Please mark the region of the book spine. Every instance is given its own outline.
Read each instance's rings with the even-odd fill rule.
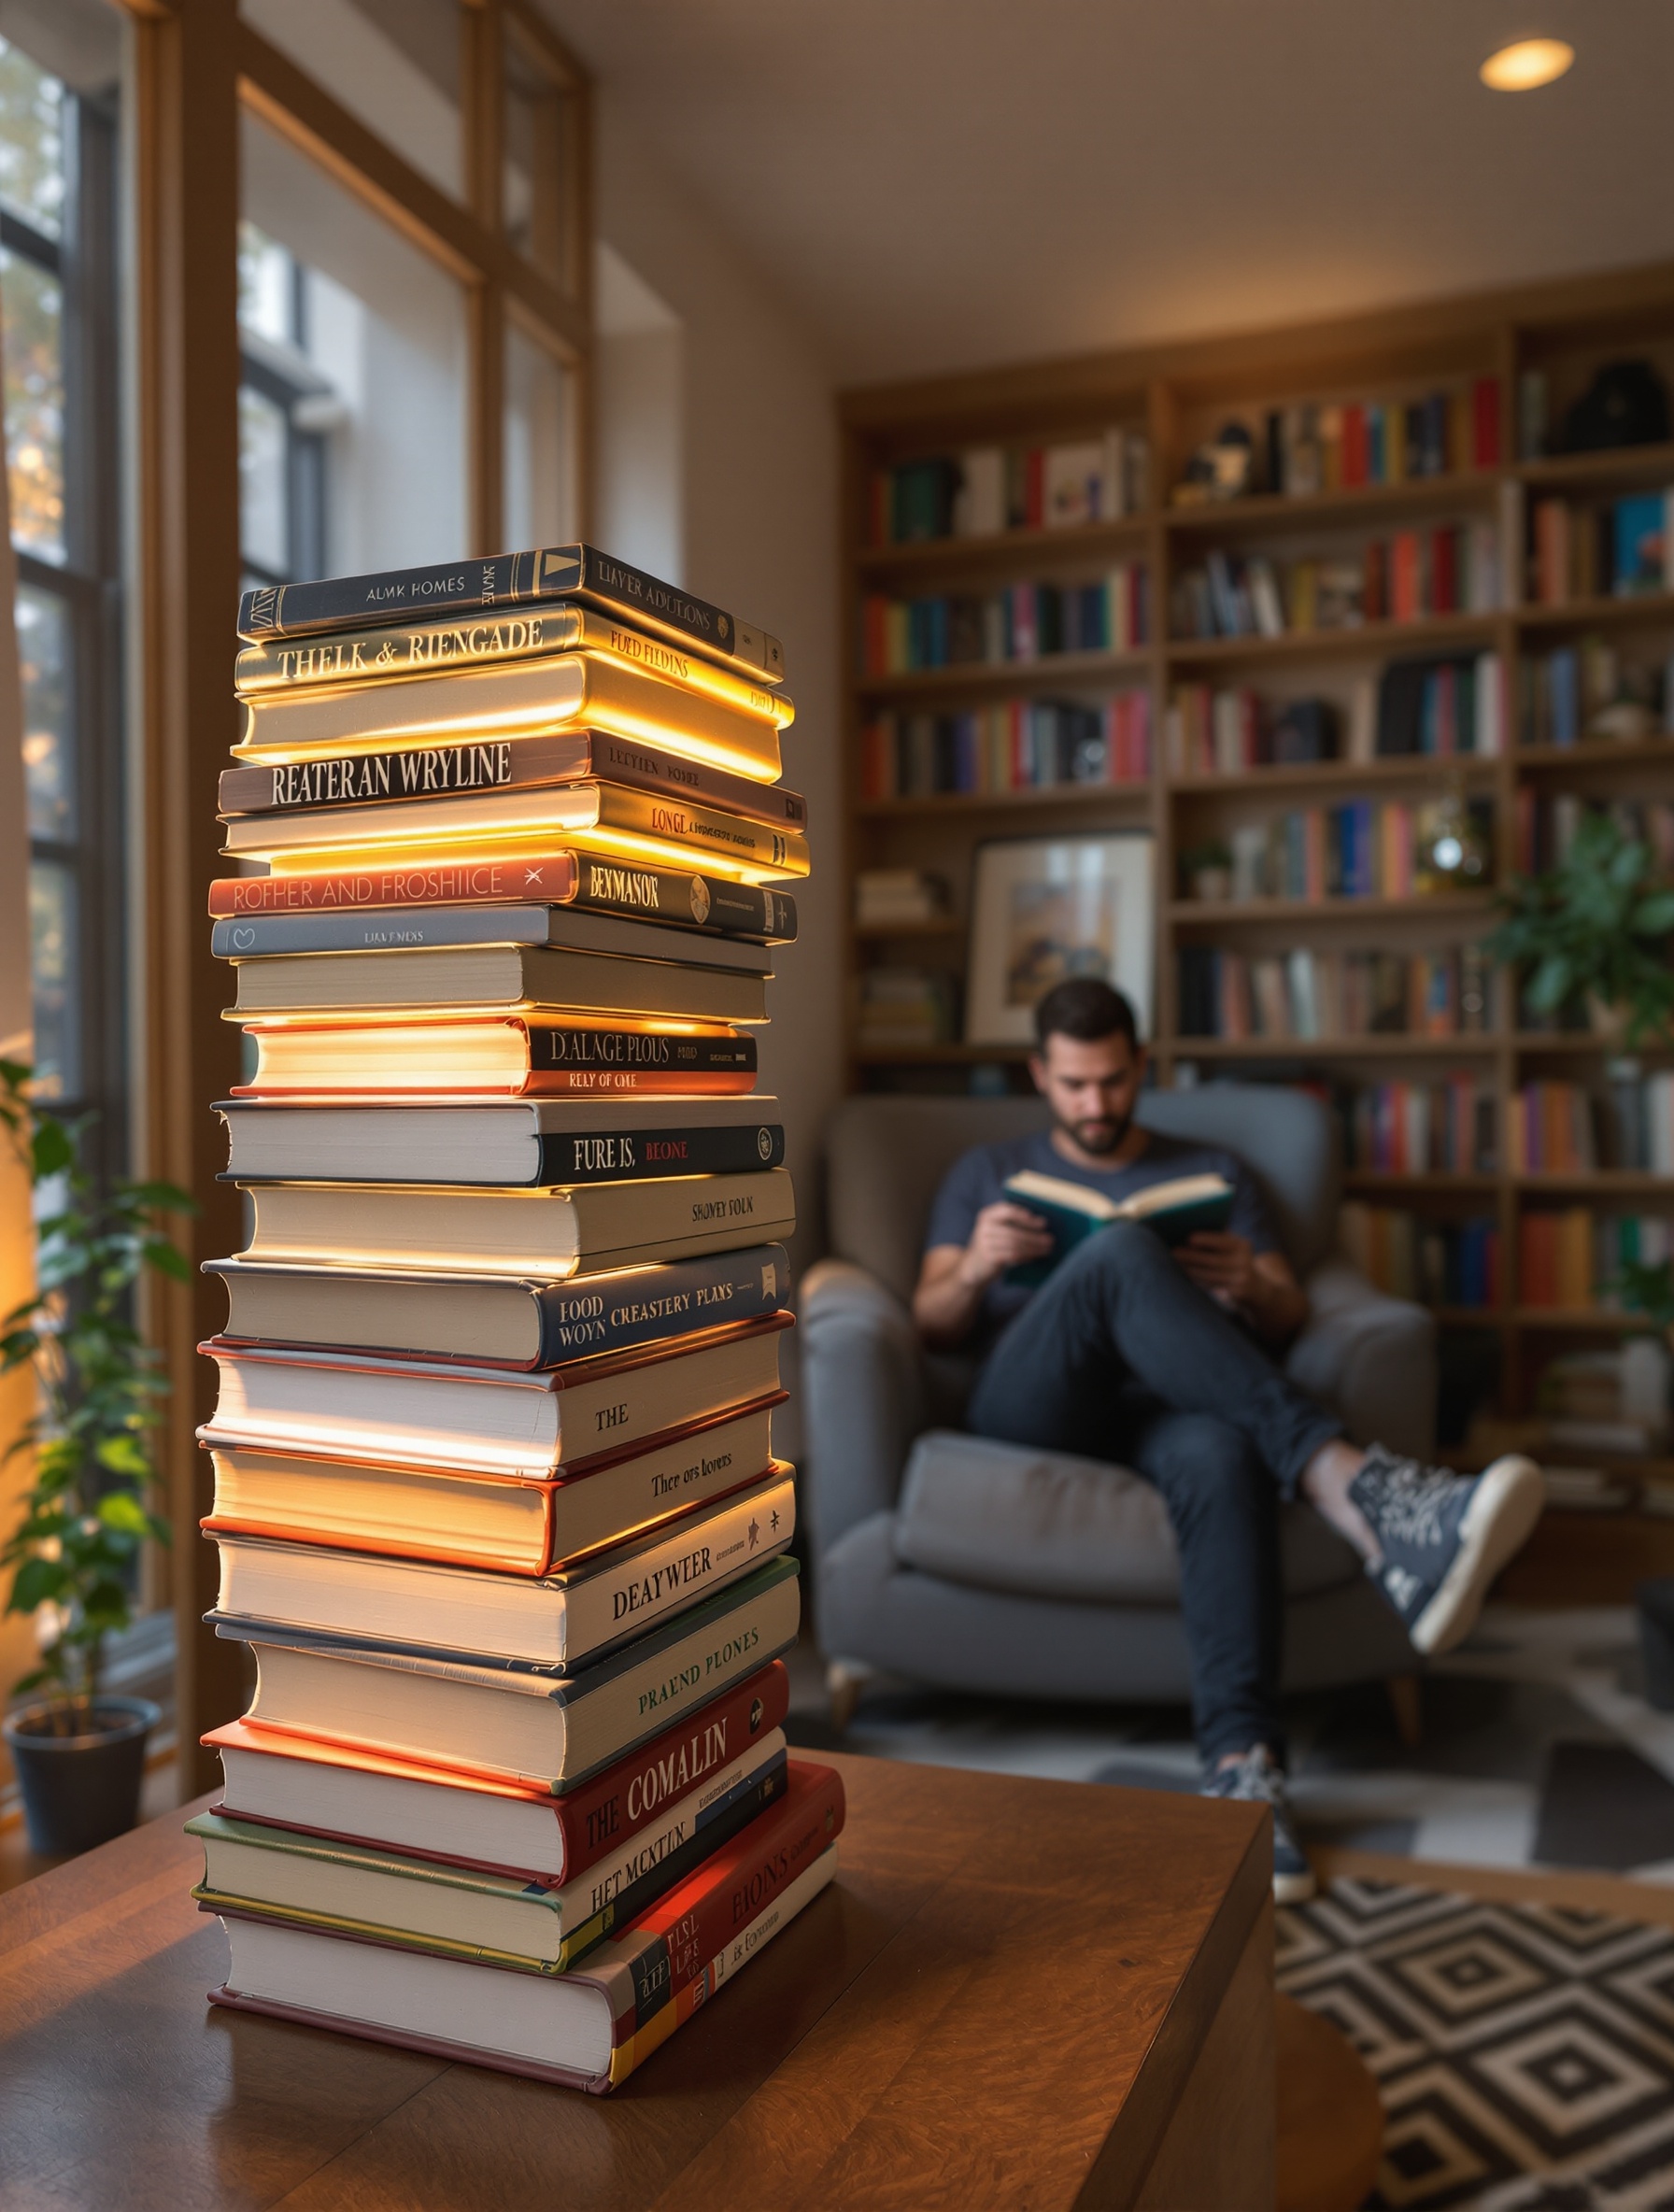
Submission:
[[[669,1075],[756,1074],[756,1039],[731,1034],[714,1036],[610,1028],[570,1027],[529,1021],[519,1024],[528,1039],[531,1073],[605,1071]]]
[[[737,1174],[782,1165],[784,1155],[784,1128],[779,1123],[723,1127],[557,1134],[548,1132],[540,1139],[540,1166],[536,1183],[572,1184],[702,1174]]]
[[[566,905],[643,919],[666,919],[681,928],[772,943],[791,942],[798,932],[795,900],[776,887],[744,885],[701,874],[646,867],[564,848],[413,866],[398,863],[372,868],[344,868],[283,877],[232,876],[211,884],[208,913],[217,919],[277,914],[331,913],[356,908],[516,903]]]
[[[649,746],[586,730],[554,736],[474,741],[431,747],[385,750],[230,769],[220,775],[220,817],[284,814],[510,789],[532,789],[597,778],[648,791],[688,797],[782,830],[801,830],[807,822],[806,801],[781,786],[764,786]]]
[[[789,1677],[784,1664],[776,1659],[698,1711],[558,1801],[555,1809],[564,1838],[563,1878],[566,1883],[596,1865],[671,1807],[781,1725],[788,1710]]]
[[[688,1986],[706,1978],[712,1964],[778,1899],[787,1900],[802,1878],[816,1866],[844,1825],[845,1803],[842,1781],[833,1770],[793,1761],[789,1792],[774,1812],[764,1816],[659,1903],[585,1974],[609,1994],[614,2017],[613,2044],[628,2047],[635,2064],[648,2052],[647,2031]]]
[[[598,787],[597,829],[659,841],[681,851],[689,847],[747,868],[769,869],[801,878],[811,872],[811,851],[804,834],[682,800],[601,783]]]
[[[561,1663],[571,1667],[672,1615],[786,1549],[795,1532],[794,1485],[781,1480],[741,1494],[733,1503],[710,1510],[699,1524],[681,1524],[672,1535],[564,1587],[559,1628]]]
[[[763,1244],[737,1251],[544,1285],[539,1292],[542,1337],[539,1365],[558,1365],[577,1356],[626,1350],[725,1322],[756,1319],[782,1309],[788,1297],[790,1283],[787,1255],[781,1244]]]

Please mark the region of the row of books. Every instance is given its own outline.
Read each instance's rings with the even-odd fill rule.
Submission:
[[[959,454],[922,458],[873,472],[869,489],[868,540],[874,547],[958,537],[988,537],[1012,529],[1072,528],[1142,513],[1149,503],[1149,447],[1142,432],[1114,426],[1095,437],[1048,446],[969,447]]]
[[[1115,695],[1098,707],[1071,701],[1012,700],[951,714],[879,713],[864,727],[860,742],[861,797],[870,801],[906,797],[1030,789],[1066,784],[1129,784],[1148,781],[1152,768],[1150,694],[1136,690]]]
[[[1235,900],[1276,899],[1319,903],[1332,900],[1404,899],[1458,887],[1463,871],[1440,867],[1440,830],[1456,815],[1467,831],[1474,868],[1464,880],[1482,882],[1490,844],[1488,801],[1473,801],[1468,809],[1453,808],[1450,801],[1355,801],[1285,809],[1266,821],[1240,826],[1227,841],[1220,867],[1221,847],[1190,849],[1182,857],[1189,889],[1200,900],[1229,896]],[[1456,833],[1454,840],[1463,860],[1467,838]]]
[[[1519,1224],[1519,1272],[1517,1302],[1529,1308],[1580,1310],[1600,1304],[1620,1309],[1620,1281],[1625,1266],[1655,1264],[1673,1256],[1668,1216],[1600,1213],[1591,1207],[1580,1205],[1562,1209],[1525,1211]]]
[[[1279,955],[1249,955],[1198,946],[1184,946],[1179,953],[1179,1025],[1183,1037],[1318,1041],[1383,1034],[1444,1037],[1479,1033],[1491,1027],[1490,977],[1479,946],[1466,944],[1408,955],[1366,951],[1329,952],[1302,947]]]
[[[920,1047],[956,1041],[958,1033],[958,995],[955,979],[944,971],[881,965],[865,970],[859,977],[857,1042],[862,1050],[886,1051]]]
[[[220,790],[226,850],[269,868],[213,886],[214,953],[232,963],[254,1072],[220,1108],[251,1230],[245,1250],[211,1264],[229,1298],[210,1421],[218,1635],[249,1647],[257,1688],[243,1720],[211,1734],[225,1772],[223,1801],[190,1824],[206,1856],[196,1896],[231,1939],[221,2004],[599,2091],[621,2082],[830,1881],[845,1806],[836,1774],[787,1757],[786,1653],[798,1633],[794,1471],[773,1453],[795,1212],[775,1101],[750,1094],[773,947],[796,933],[787,882],[806,873],[805,809],[781,784],[780,731],[792,720],[779,646],[726,614],[584,546],[246,594],[236,672],[244,730]]]
[[[1269,412],[1264,424],[1268,489],[1294,496],[1394,484],[1499,466],[1500,413],[1498,379],[1482,376],[1469,384],[1439,389],[1418,399],[1301,405]]]
[[[1601,1165],[1592,1098],[1581,1084],[1556,1079],[1536,1079],[1525,1084],[1508,1105],[1508,1164],[1514,1174],[1594,1172]]]
[[[912,929],[945,919],[951,908],[946,880],[929,872],[910,868],[860,870],[855,879],[854,918],[860,927]]]
[[[1555,496],[1536,501],[1531,516],[1526,596],[1535,604],[1559,606],[1601,596],[1624,597],[1674,589],[1668,560],[1670,514],[1674,511],[1674,490],[1629,494],[1596,506],[1580,504]]]
[[[1603,1084],[1596,1090],[1578,1083],[1548,1079],[1525,1085],[1514,1105],[1512,1164],[1524,1172],[1587,1172],[1596,1169],[1674,1176],[1674,1070],[1645,1071],[1638,1059],[1621,1056],[1606,1063]]]
[[[1519,668],[1519,731],[1522,744],[1570,747],[1589,740],[1629,742],[1674,735],[1674,655],[1656,664],[1624,659],[1610,641],[1596,634],[1547,652],[1525,655]]]
[[[1357,679],[1341,701],[1312,695],[1272,702],[1245,686],[1214,688],[1199,683],[1178,686],[1171,695],[1166,729],[1170,769],[1175,776],[1237,775],[1256,768],[1341,760],[1360,764],[1386,757],[1490,757],[1499,754],[1504,741],[1502,663],[1496,653],[1462,657],[1412,659],[1391,663],[1377,679]]]
[[[1146,563],[1121,562],[1100,578],[1085,583],[1019,582],[987,594],[932,595],[905,600],[869,594],[862,608],[861,672],[872,678],[952,667],[1025,664],[1060,654],[1125,652],[1144,645],[1150,638],[1150,596]]]
[[[1514,822],[1516,865],[1521,873],[1535,874],[1559,866],[1568,854],[1583,815],[1592,810],[1609,815],[1624,837],[1648,845],[1662,874],[1674,873],[1674,805],[1667,801],[1620,799],[1604,804],[1575,793],[1545,792],[1525,785],[1517,791]]]
[[[1340,1092],[1337,1104],[1343,1131],[1345,1164],[1355,1170],[1383,1174],[1493,1172],[1497,1163],[1496,1099],[1493,1086],[1479,1074],[1463,1071],[1435,1081],[1391,1080]]]
[[[1497,1307],[1501,1297],[1499,1229],[1491,1218],[1473,1218],[1459,1222],[1438,1221],[1405,1210],[1351,1200],[1340,1208],[1339,1233],[1346,1255],[1382,1292],[1435,1307],[1482,1311]]]
[[[1674,1368],[1667,1344],[1653,1337],[1635,1337],[1620,1346],[1568,1351],[1548,1362],[1538,1375],[1534,1395],[1537,1410],[1547,1425],[1547,1441],[1560,1450],[1642,1456],[1667,1449],[1670,1425],[1670,1387]],[[1667,1232],[1667,1221],[1624,1224],[1624,1227]],[[1665,1248],[1654,1256],[1667,1258],[1667,1237],[1664,1233],[1651,1240]],[[1606,1303],[1612,1298],[1608,1274],[1599,1287]],[[1606,1254],[1607,1268],[1614,1265],[1614,1255]]]
[[[1497,611],[1503,601],[1498,531],[1487,521],[1397,532],[1387,542],[1374,539],[1353,555],[1280,562],[1264,554],[1241,557],[1218,550],[1175,578],[1170,603],[1172,635],[1186,640],[1264,637],[1346,629],[1371,622],[1411,622],[1436,616]]]

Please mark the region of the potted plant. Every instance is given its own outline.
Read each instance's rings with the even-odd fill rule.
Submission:
[[[1561,1014],[1583,1008],[1591,1013],[1595,1027],[1619,1027],[1629,1047],[1667,1033],[1674,1008],[1674,971],[1668,965],[1668,940],[1674,929],[1674,888],[1660,874],[1651,847],[1627,834],[1608,813],[1583,813],[1568,851],[1556,867],[1538,876],[1515,878],[1498,900],[1507,917],[1484,943],[1488,955],[1524,970],[1527,1002],[1537,1014]]]
[[[0,1371],[33,1368],[38,1410],[9,1443],[5,1457],[31,1451],[35,1473],[17,1524],[0,1549],[0,1569],[11,1570],[6,1611],[35,1616],[41,1663],[16,1686],[45,1694],[4,1721],[4,1735],[21,1786],[31,1849],[48,1856],[79,1852],[134,1825],[148,1736],[160,1715],[149,1701],[108,1694],[101,1686],[105,1640],[131,1619],[129,1577],[144,1540],[168,1541],[169,1529],[146,1502],[156,1478],[146,1440],[165,1386],[132,1320],[133,1289],[145,1269],[189,1281],[189,1264],[157,1227],[159,1216],[192,1208],[188,1195],[164,1183],[117,1180],[103,1191],[80,1159],[81,1141],[92,1116],[66,1120],[32,1097],[28,1066],[0,1060],[0,1117],[30,1176],[36,1205],[36,1291],[0,1321]]]

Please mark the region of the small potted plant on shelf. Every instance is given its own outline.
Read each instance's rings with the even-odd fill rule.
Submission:
[[[189,1264],[157,1227],[161,1215],[192,1209],[187,1194],[165,1183],[118,1180],[102,1191],[79,1156],[90,1115],[66,1121],[32,1095],[29,1067],[0,1060],[0,1120],[28,1170],[36,1203],[36,1290],[0,1321],[0,1372],[29,1367],[37,1383],[36,1411],[10,1442],[5,1456],[32,1452],[35,1473],[17,1524],[0,1548],[0,1569],[11,1570],[6,1611],[34,1615],[42,1657],[15,1689],[43,1694],[6,1718],[3,1731],[21,1787],[31,1849],[47,1856],[76,1853],[134,1826],[148,1737],[160,1713],[151,1702],[106,1693],[101,1682],[106,1639],[131,1621],[131,1573],[145,1540],[168,1541],[168,1526],[147,1504],[156,1478],[146,1440],[165,1386],[132,1320],[133,1289],[145,1270],[189,1281]]]
[[[1647,844],[1632,836],[1607,812],[1583,813],[1568,848],[1557,866],[1535,877],[1516,877],[1498,900],[1507,917],[1484,943],[1487,954],[1524,971],[1525,1000],[1535,1014],[1560,1017],[1582,1014],[1603,1038],[1618,1035],[1630,1048],[1667,1036],[1674,1013],[1674,972],[1668,958],[1670,935],[1674,932],[1674,891]]]

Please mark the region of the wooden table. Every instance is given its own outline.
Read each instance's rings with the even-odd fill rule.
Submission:
[[[285,2205],[287,2212],[563,2212],[666,2205],[682,2212],[759,2212],[775,2206],[1053,2208],[1076,2205],[1270,2208],[1274,2113],[1270,1860],[1265,1815],[1245,1805],[840,1757],[850,1803],[839,1880],[615,2096],[601,2100],[205,2005],[227,1960],[223,1932],[189,1899],[202,1854],[171,1815],[0,1898],[0,2207],[136,2212]]]

